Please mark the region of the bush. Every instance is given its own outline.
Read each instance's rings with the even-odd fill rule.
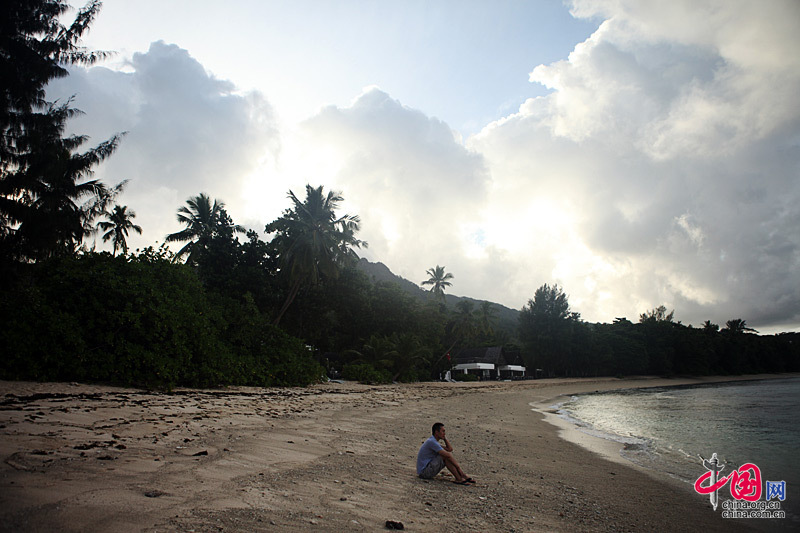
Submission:
[[[7,356],[0,361],[0,377],[7,379],[102,382],[167,389],[177,385],[195,386],[244,385],[304,385],[321,379],[322,370],[302,343],[270,324],[248,297],[243,302],[208,296],[193,269],[185,265],[175,264],[161,255],[146,251],[135,258],[113,257],[109,254],[90,254],[17,266],[15,279],[8,280],[0,297],[0,345],[6,346]]]
[[[290,336],[269,322],[268,318],[260,313],[255,304],[252,297],[248,294],[241,303],[233,300],[217,301],[217,307],[225,312],[224,337],[228,345],[229,354],[224,363],[230,378],[235,384],[258,386],[283,386],[304,385],[323,380],[325,373],[323,367],[313,359],[312,355],[301,340]]]
[[[347,380],[357,381],[361,383],[369,384],[380,383],[389,383],[391,380],[391,376],[387,370],[377,370],[371,365],[365,363],[363,364],[349,364],[344,366],[342,372],[342,377]]]
[[[457,381],[470,382],[479,381],[480,377],[474,374],[454,373],[456,374],[451,374],[452,378]]]

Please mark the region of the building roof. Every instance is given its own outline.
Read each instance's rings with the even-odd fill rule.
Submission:
[[[503,347],[498,346],[496,347],[466,348],[458,352],[452,360],[452,365],[457,365],[481,363],[493,364],[497,367],[510,365],[519,366],[526,366],[519,351],[508,351],[503,349]]]
[[[466,348],[457,353],[453,361],[454,364],[485,363],[493,364],[497,366],[506,365],[502,347],[486,347],[482,348]]]

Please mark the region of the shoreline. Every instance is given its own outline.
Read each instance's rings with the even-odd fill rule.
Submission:
[[[759,374],[736,376],[721,376],[665,378],[645,377],[628,380],[626,386],[621,388],[614,387],[608,388],[603,387],[595,390],[586,390],[582,388],[571,393],[561,394],[545,401],[531,402],[532,409],[543,415],[545,421],[557,428],[562,439],[585,448],[609,461],[630,466],[666,482],[673,482],[693,492],[691,487],[685,481],[655,469],[646,467],[628,459],[622,453],[626,447],[624,442],[605,437],[602,432],[595,434],[583,431],[579,425],[562,417],[558,412],[561,404],[576,396],[601,392],[611,392],[620,390],[657,388],[688,387],[716,384],[799,378],[800,374],[794,373],[784,374]]]
[[[728,521],[713,512],[706,499],[682,490],[620,457],[624,463],[612,462],[559,436],[560,430],[546,420],[548,413],[531,409],[566,394],[680,383],[676,380],[588,378],[507,382],[401,384],[384,386],[330,383],[303,388],[273,389],[234,387],[223,390],[179,390],[166,394],[93,385],[13,382],[0,382],[0,528],[4,531],[232,531],[376,531],[388,520],[403,522],[408,531],[635,531],[639,530],[684,531],[701,527],[710,531],[746,531],[759,526],[755,521]],[[428,482],[415,477],[414,459],[433,422],[442,420],[464,470],[479,481],[475,487],[459,487],[442,475]],[[690,378],[680,382],[738,381],[752,377]],[[756,377],[797,377],[787,374]]]
[[[600,455],[607,460],[635,467],[645,472],[669,479],[675,479],[652,469],[647,468],[625,458],[621,453],[624,449],[625,443],[582,431],[578,425],[565,419],[558,414],[558,406],[575,396],[600,392],[609,392],[632,389],[665,388],[690,386],[700,386],[709,384],[730,383],[781,379],[800,378],[799,373],[788,373],[784,374],[757,374],[737,376],[718,376],[662,378],[646,376],[622,379],[627,384],[623,387],[601,387],[594,390],[587,390],[584,386],[572,392],[558,395],[543,401],[531,402],[531,408],[544,416],[544,420],[559,429],[559,436],[565,440],[583,447],[592,452]]]

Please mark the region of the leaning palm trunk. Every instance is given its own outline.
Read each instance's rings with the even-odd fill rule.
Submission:
[[[366,243],[355,238],[360,222],[357,216],[345,215],[337,219],[334,210],[343,197],[332,191],[323,196],[323,186],[316,188],[306,185],[306,200],[302,203],[290,189],[289,196],[294,205],[293,209],[287,210],[281,218],[265,227],[267,233],[277,233],[274,241],[281,251],[281,260],[289,279],[294,281],[286,300],[273,322],[277,326],[285,312],[292,303],[303,283],[317,284],[321,275],[335,278],[346,259],[358,259],[352,247],[366,246]]]
[[[303,282],[298,278],[293,285],[284,303],[278,313],[273,323],[276,327],[279,323],[283,315],[293,302]]]

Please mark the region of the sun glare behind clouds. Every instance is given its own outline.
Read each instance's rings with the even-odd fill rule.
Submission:
[[[86,43],[90,48],[118,50],[121,54],[104,66],[74,70],[71,76],[50,85],[48,98],[76,96],[76,106],[87,113],[75,123],[76,131],[100,140],[120,130],[130,131],[117,153],[96,174],[110,183],[132,179],[124,201],[139,213],[145,246],[175,230],[175,209],[188,197],[204,191],[227,202],[234,219],[260,230],[288,206],[287,190],[301,191],[307,182],[344,193],[343,212],[361,215],[367,257],[414,281],[434,264],[445,264],[456,276],[453,292],[520,308],[542,283],[560,283],[586,321],[610,321],[617,316],[633,317],[661,304],[676,308],[676,318],[691,324],[742,317],[755,327],[796,328],[800,321],[800,187],[796,171],[800,163],[800,68],[800,4],[792,0],[759,3],[710,0],[665,2],[576,0],[566,7],[556,2],[313,2],[238,2],[224,8],[208,2],[107,1]],[[151,201],[157,187],[175,204]]]

